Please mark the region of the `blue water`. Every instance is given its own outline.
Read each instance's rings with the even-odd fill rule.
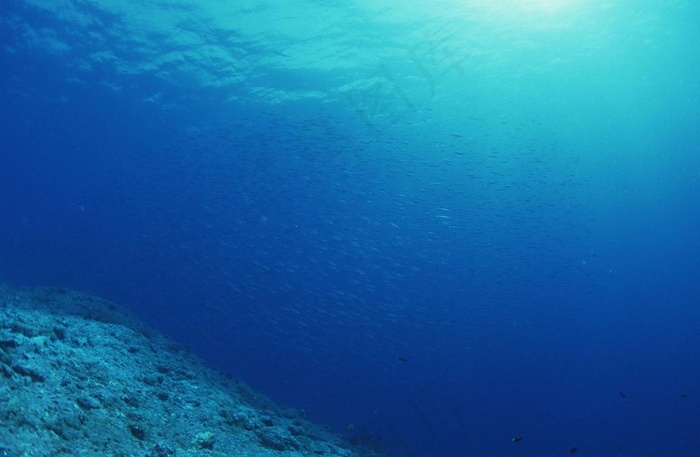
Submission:
[[[380,443],[394,456],[551,456],[576,454],[594,456],[695,456],[700,445],[700,173],[700,50],[699,3],[692,1],[594,0],[326,1],[221,1],[5,0],[0,13],[0,280],[9,284],[70,287],[120,302],[221,370],[243,380],[284,406],[304,409],[308,417],[351,438]]]

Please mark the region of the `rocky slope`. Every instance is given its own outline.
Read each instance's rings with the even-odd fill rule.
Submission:
[[[301,411],[281,409],[242,383],[215,372],[185,350],[142,324],[113,303],[65,290],[0,288],[0,457],[60,456],[217,457],[227,456],[332,457],[377,456],[374,451],[353,446],[327,431],[308,422]]]

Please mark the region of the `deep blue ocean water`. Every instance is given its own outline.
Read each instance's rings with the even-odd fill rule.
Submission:
[[[241,379],[283,405],[305,410],[308,417],[352,438],[383,445],[393,456],[696,456],[700,445],[700,66],[700,4],[690,0],[502,0],[263,1],[3,0],[0,12],[0,281],[13,285],[70,287],[119,302],[223,371]]]

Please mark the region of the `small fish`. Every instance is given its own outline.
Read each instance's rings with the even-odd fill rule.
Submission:
[[[619,394],[622,400],[625,401],[627,400],[626,394],[625,393],[621,391]]]
[[[523,436],[518,436],[513,438],[510,440],[514,443],[517,443],[522,441],[523,440]]]
[[[578,449],[575,447],[574,447],[570,449],[570,454],[574,454],[577,453]]]
[[[407,358],[402,356],[399,356],[395,359],[399,362],[405,363],[409,361],[408,360]]]

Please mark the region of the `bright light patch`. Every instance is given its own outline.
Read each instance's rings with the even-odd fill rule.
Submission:
[[[514,13],[527,14],[533,14],[550,15],[573,7],[577,0],[504,0],[498,3],[497,3],[501,8],[509,10]]]
[[[569,2],[566,0],[524,0],[522,4],[523,9],[534,11],[549,12],[555,12],[567,6]]]
[[[522,25],[528,28],[549,28],[568,21],[581,10],[582,0],[503,0],[499,1],[487,0],[462,0],[475,7],[480,8],[489,14],[489,19],[497,23],[505,22]]]

